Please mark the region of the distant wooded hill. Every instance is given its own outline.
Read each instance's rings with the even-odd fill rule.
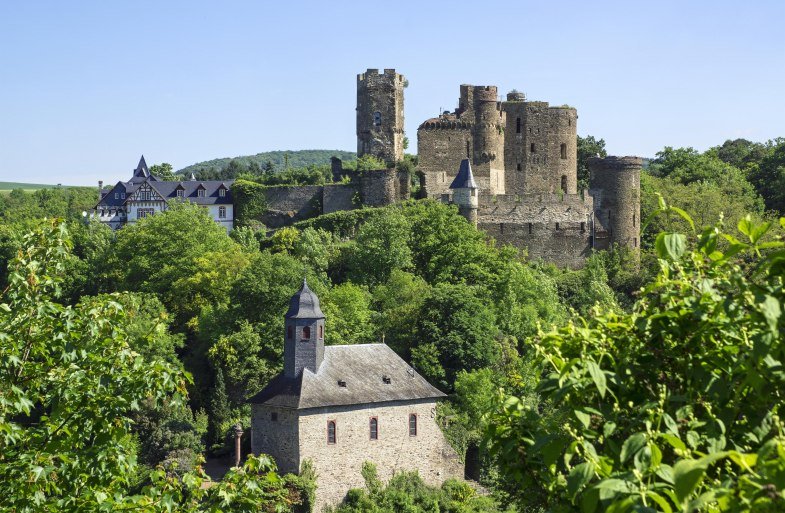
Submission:
[[[21,182],[0,182],[0,192],[5,191],[9,191],[15,189],[22,189],[28,191],[32,191],[40,189],[53,188],[58,187],[57,185],[45,184],[19,183]]]
[[[194,164],[186,167],[176,172],[178,174],[197,174],[213,170],[219,173],[227,168],[234,159],[242,168],[257,167],[264,169],[270,162],[275,171],[281,171],[287,168],[302,168],[312,165],[324,165],[330,163],[330,158],[335,156],[345,161],[351,161],[356,159],[356,153],[339,150],[299,150],[295,151],[276,151],[264,152],[254,155],[215,159]]]

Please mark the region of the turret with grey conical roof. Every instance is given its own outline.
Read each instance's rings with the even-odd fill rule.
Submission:
[[[311,372],[317,372],[323,360],[324,354],[324,326],[325,318],[320,306],[318,297],[309,287],[305,278],[300,288],[290,300],[289,308],[285,315],[285,331],[284,374],[288,377],[296,377],[308,368]]]
[[[474,179],[469,159],[462,159],[458,173],[449,188],[453,190],[452,199],[454,204],[458,205],[460,213],[471,223],[475,226],[477,225],[478,201],[478,187]]]

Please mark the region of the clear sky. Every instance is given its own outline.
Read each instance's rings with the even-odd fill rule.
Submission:
[[[455,108],[461,83],[498,86],[502,94],[516,87],[530,99],[575,106],[579,114],[578,132],[605,138],[610,154],[651,156],[665,146],[691,146],[702,150],[739,136],[758,141],[785,135],[785,1],[532,1],[318,1],[49,1],[0,0],[0,180],[92,185],[99,179],[110,182],[128,178],[142,152],[150,163],[170,162],[176,169],[203,160],[277,150],[316,149],[355,150],[356,74],[368,68],[395,68],[411,82],[405,93],[406,132],[416,150],[416,126],[442,109]]]

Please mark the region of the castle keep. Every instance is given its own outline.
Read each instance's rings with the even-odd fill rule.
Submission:
[[[592,159],[589,163],[591,174],[589,191],[577,191],[577,110],[569,106],[552,107],[546,102],[528,101],[523,93],[511,91],[502,102],[495,86],[461,85],[457,110],[423,121],[418,130],[418,172],[423,196],[457,204],[465,217],[498,240],[526,250],[531,258],[538,258],[571,267],[579,267],[593,249],[609,249],[615,244],[637,249],[639,241],[641,159],[635,157]]]

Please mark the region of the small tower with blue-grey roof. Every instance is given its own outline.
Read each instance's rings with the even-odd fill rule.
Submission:
[[[325,317],[320,308],[320,303],[318,297],[309,287],[305,278],[301,287],[295,295],[291,298],[289,308],[285,316],[284,374],[288,377],[294,378],[301,374],[305,368],[316,374],[324,358],[324,331]]]
[[[458,173],[450,186],[452,193],[452,200],[454,204],[458,205],[460,213],[472,224],[477,227],[478,205],[478,194],[479,190],[472,173],[471,165],[469,159],[462,159]]]

